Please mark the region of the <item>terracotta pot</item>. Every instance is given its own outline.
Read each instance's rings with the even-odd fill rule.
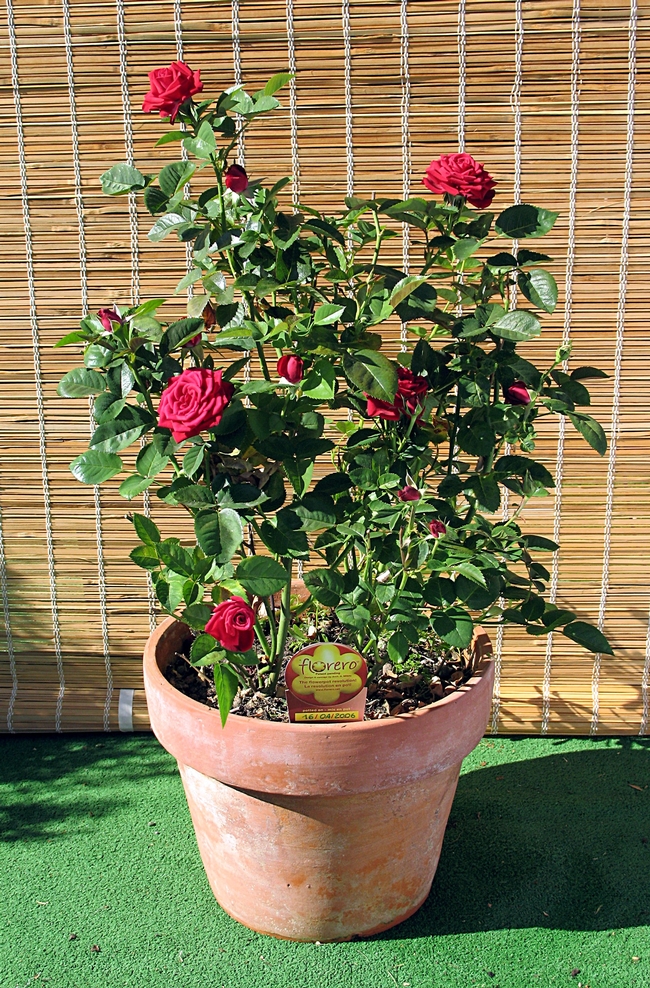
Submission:
[[[426,708],[384,720],[337,724],[283,724],[230,715],[223,730],[218,712],[179,693],[161,674],[187,634],[186,627],[169,618],[151,635],[144,654],[144,676],[151,725],[159,741],[178,761],[205,869],[216,899],[232,917],[256,931],[298,941],[333,941],[377,933],[401,922],[414,913],[427,898],[435,871],[462,761],[480,740],[488,720],[494,674],[488,637],[482,634],[476,641],[482,660],[476,675],[457,692]]]

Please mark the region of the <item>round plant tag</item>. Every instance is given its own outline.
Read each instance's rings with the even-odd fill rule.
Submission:
[[[362,720],[364,715],[367,672],[367,664],[364,658],[358,651],[345,645],[326,642],[313,644],[301,650],[290,659],[285,671],[285,680],[290,719],[296,721]]]

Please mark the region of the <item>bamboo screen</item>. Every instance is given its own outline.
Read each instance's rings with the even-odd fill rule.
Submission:
[[[150,221],[133,202],[102,198],[97,177],[112,162],[135,159],[143,170],[157,169],[170,148],[153,158],[151,146],[165,125],[139,112],[149,70],[181,57],[200,71],[210,95],[240,80],[255,89],[273,73],[290,68],[297,73],[282,110],[248,134],[239,156],[251,174],[271,180],[293,172],[295,196],[318,206],[336,207],[346,193],[398,195],[421,191],[420,178],[431,158],[461,148],[473,153],[499,181],[497,206],[525,200],[560,211],[558,226],[544,242],[561,289],[560,305],[529,352],[545,364],[563,339],[575,343],[571,363],[597,363],[611,375],[594,387],[594,413],[608,430],[610,450],[602,460],[572,431],[552,423],[540,438],[539,455],[560,476],[556,495],[526,509],[524,524],[563,543],[552,563],[552,598],[606,629],[617,657],[593,657],[557,634],[547,642],[509,631],[495,640],[498,667],[491,731],[534,733],[647,733],[650,651],[646,645],[650,599],[650,536],[648,492],[650,361],[644,322],[648,263],[648,147],[650,3],[518,0],[329,0],[231,0],[101,0],[3,0],[2,51],[2,233],[0,577],[0,728],[11,731],[147,728],[139,659],[144,640],[158,619],[145,576],[126,559],[133,539],[116,483],[95,491],[73,481],[66,464],[83,450],[91,425],[88,405],[56,397],[56,383],[76,357],[52,345],[88,308],[168,294],[187,262],[179,244],[151,245],[145,237]],[[153,499],[139,504],[171,535],[172,518]],[[402,244],[395,258],[409,264],[409,243]],[[393,353],[401,346],[397,324],[390,339]]]

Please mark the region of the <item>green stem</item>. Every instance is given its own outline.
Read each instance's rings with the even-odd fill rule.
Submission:
[[[282,666],[291,615],[290,607],[291,591],[292,559],[284,559],[288,579],[282,594],[281,609],[275,655],[273,659],[273,666],[269,681],[269,691],[271,695],[275,695]]]
[[[262,344],[260,342],[256,342],[256,348],[261,367],[265,380],[271,381],[271,377],[265,356],[263,350]]]

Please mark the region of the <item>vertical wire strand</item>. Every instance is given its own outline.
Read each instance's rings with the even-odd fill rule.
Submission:
[[[628,47],[628,66],[626,152],[624,182],[624,201],[619,272],[619,287],[616,324],[615,366],[610,441],[607,478],[601,592],[599,608],[598,629],[603,630],[608,598],[612,522],[615,486],[617,449],[620,419],[620,402],[629,258],[629,232],[630,226],[634,144],[634,123],[636,74],[637,0],[631,0],[630,9]],[[599,720],[599,684],[601,664],[601,653],[594,655],[592,674],[592,716],[590,730],[592,736],[597,733]]]
[[[401,71],[401,126],[402,148],[402,195],[404,200],[408,199],[410,193],[411,167],[410,118],[411,90],[409,52],[408,0],[401,0],[400,17],[400,49]],[[405,274],[409,275],[410,261],[410,229],[408,223],[402,223],[402,261]],[[400,331],[401,351],[405,352],[407,348],[408,331],[406,322],[402,320]]]
[[[15,108],[25,247],[33,353],[33,360],[39,436],[39,450],[43,491],[48,571],[53,637],[59,686],[55,711],[55,731],[61,732],[62,705],[65,693],[65,681],[59,620],[52,520],[51,497],[48,472],[42,371],[40,356],[40,336],[37,313],[33,247],[21,98],[19,82],[17,47],[13,0],[7,0],[7,15],[13,95]]]
[[[133,126],[129,92],[127,46],[125,28],[125,17],[124,0],[116,0],[116,15],[120,65],[120,76],[123,116],[123,122],[126,158],[129,165],[134,166],[135,162],[133,138]],[[139,231],[138,223],[137,202],[135,193],[129,193],[128,198],[131,252],[131,303],[137,305],[140,300],[140,271],[138,237]],[[154,631],[156,627],[156,599],[150,572],[146,571],[148,611],[150,630]],[[143,492],[143,513],[148,519],[151,514],[151,506],[149,490]]]
[[[289,69],[293,77],[290,82],[290,97],[289,101],[290,123],[291,156],[292,164],[292,200],[294,209],[296,213],[300,197],[300,168],[298,130],[297,97],[296,70],[297,72],[296,57],[294,19],[294,7],[293,0],[286,0],[286,23]]]
[[[16,733],[13,724],[13,713],[19,685],[15,659],[15,654],[11,624],[7,571],[2,524],[2,512],[0,508],[0,594],[2,598],[3,614],[5,629],[5,637],[11,682],[11,688],[7,711],[7,732]]]
[[[521,200],[522,144],[522,114],[521,103],[523,80],[523,60],[524,28],[522,0],[515,0],[515,76],[510,100],[514,118],[514,176],[513,201],[518,204]],[[497,734],[501,702],[501,681],[504,629],[503,625],[498,626],[495,645],[495,674],[492,710],[491,733]],[[509,490],[502,489],[502,521],[507,522],[509,515]],[[517,307],[517,296],[516,285],[511,285],[510,304],[513,309]],[[516,255],[518,245],[517,241],[513,241],[513,253]],[[510,445],[505,444],[504,455],[510,454]],[[503,597],[499,602],[503,607]]]
[[[571,27],[572,41],[571,90],[571,160],[567,252],[565,272],[565,299],[562,346],[570,344],[573,309],[573,285],[576,250],[577,193],[578,181],[579,153],[580,69],[581,37],[580,0],[573,0],[573,6]],[[556,483],[554,505],[553,541],[559,544],[561,528],[566,422],[565,416],[560,416],[555,471]],[[542,688],[542,710],[541,735],[548,733],[551,708],[551,687],[553,636],[552,631],[547,637]],[[555,550],[553,555],[549,596],[549,603],[556,604],[559,579],[559,551]],[[562,365],[565,374],[568,369],[568,358]]]
[[[458,123],[457,127],[458,139],[458,153],[465,153],[466,107],[466,77],[467,73],[466,60],[466,44],[467,40],[466,17],[466,0],[459,0],[458,11],[457,41],[458,51]]]
[[[646,640],[645,659],[641,685],[642,713],[639,731],[639,735],[643,736],[647,734],[650,717],[650,620],[649,618]]]
[[[78,247],[82,312],[85,317],[88,313],[88,305],[87,250],[80,156],[78,122],[75,87],[73,50],[72,43],[69,0],[62,0],[63,21],[73,157],[74,195],[78,228]],[[99,485],[93,485],[97,555],[98,590],[103,654],[106,678],[106,692],[103,714],[103,727],[106,732],[110,732],[110,712],[113,693],[113,686],[107,606],[107,591],[104,553],[101,494]],[[91,436],[96,427],[94,412],[94,399],[89,397],[89,423]]]
[[[241,86],[243,81],[242,70],[241,42],[240,27],[240,4],[239,0],[232,0],[231,7],[231,20],[234,76],[235,85]],[[243,168],[245,168],[246,162],[245,135],[241,133],[237,147],[237,163]],[[237,125],[240,129],[244,122],[244,118],[238,114],[237,119]]]
[[[182,24],[182,9],[181,0],[174,0],[174,24],[177,61],[184,61],[183,31]],[[186,260],[186,270],[188,274],[192,270],[193,262],[193,250],[191,241],[187,241],[185,246]],[[181,157],[184,162],[189,160],[188,152],[181,142]],[[184,185],[184,193],[185,197],[190,198],[191,194],[191,186],[189,182]],[[187,285],[187,296],[189,300],[193,295],[193,285]],[[181,123],[180,127],[181,131],[186,129],[185,124]]]
[[[350,199],[354,194],[354,176],[355,166],[353,132],[352,64],[351,47],[351,29],[349,0],[343,0],[341,8],[341,15],[344,52],[344,83],[345,117],[346,176],[346,196]],[[347,233],[347,243],[348,251],[352,251],[353,243],[351,232]],[[353,409],[349,408],[347,412],[348,421],[354,421]],[[348,289],[348,295],[352,296],[352,292]]]

